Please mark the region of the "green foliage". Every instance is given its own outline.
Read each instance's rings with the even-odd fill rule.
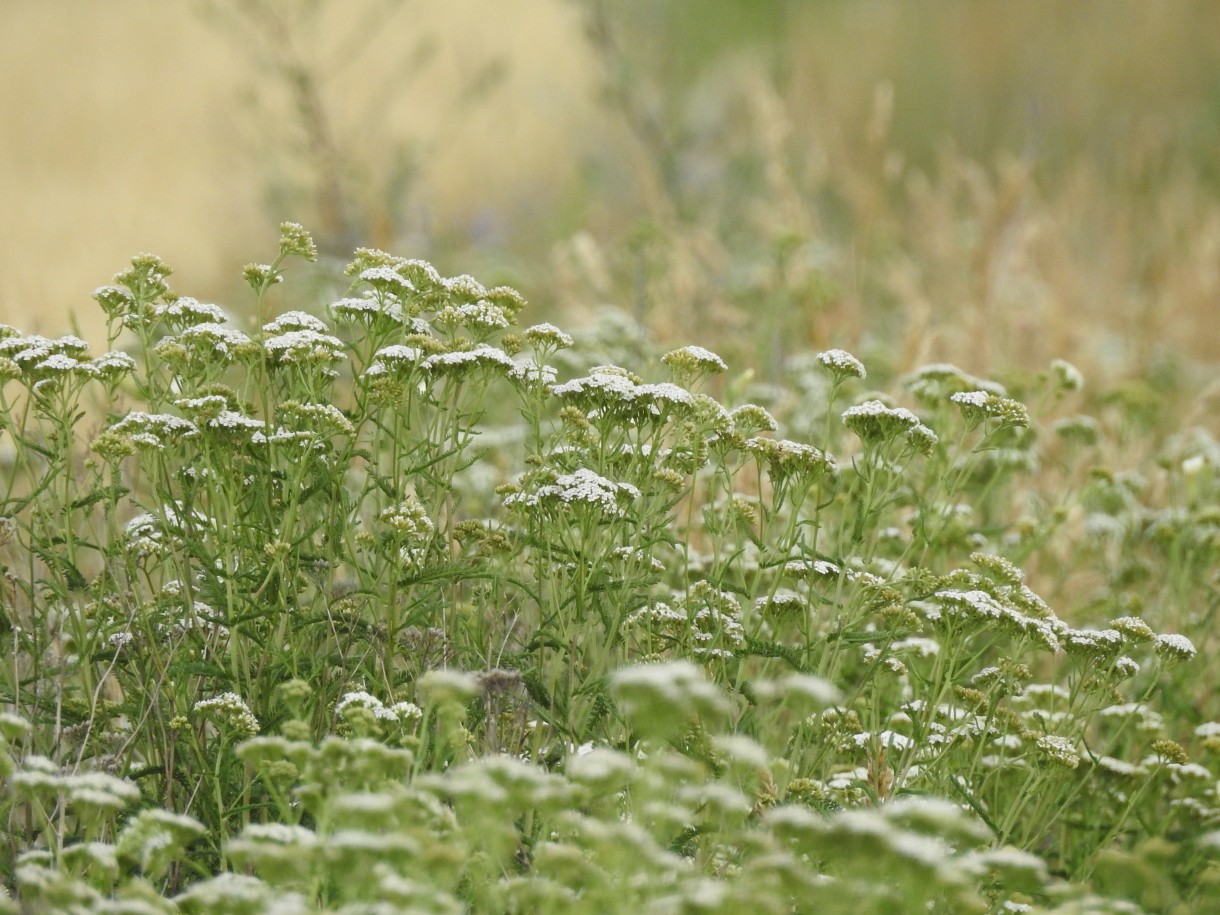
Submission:
[[[1211,900],[1217,805],[1212,762],[1220,731],[1193,702],[1190,659],[1208,642],[1215,597],[1202,598],[1214,560],[1215,463],[1203,440],[1176,443],[1166,504],[1131,475],[1098,472],[1079,489],[1034,470],[1060,453],[1026,402],[1056,405],[1081,386],[1070,365],[1008,388],[940,364],[890,382],[892,393],[862,390],[866,367],[841,349],[793,360],[785,388],[756,386],[699,345],[659,353],[613,321],[583,339],[545,323],[519,329],[518,293],[368,248],[356,251],[343,293],[320,312],[266,313],[290,259],[317,256],[305,230],[285,223],[276,260],[244,268],[263,325],[239,331],[219,308],[172,292],[169,267],[147,254],[95,293],[119,349],[91,359],[84,341],[0,330],[5,464],[0,495],[4,660],[0,666],[3,880],[24,903],[67,911],[454,911],[1025,911],[1104,911],[1103,893],[1161,911]],[[1096,599],[1051,609],[1056,567],[1098,569]],[[1096,437],[1062,436],[1073,447],[1096,447]]]

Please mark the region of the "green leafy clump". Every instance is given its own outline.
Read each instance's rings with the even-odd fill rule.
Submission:
[[[242,331],[220,308],[173,293],[166,264],[145,254],[94,295],[110,319],[109,353],[90,359],[85,341],[0,331],[4,662],[0,663],[3,882],[21,903],[67,911],[591,911],[1105,911],[1107,895],[1156,906],[1207,905],[1215,893],[1215,750],[1220,727],[1189,717],[1188,671],[1208,618],[1165,600],[1154,614],[1105,598],[1055,607],[1037,591],[1058,564],[1162,563],[1179,583],[1205,566],[1213,477],[1192,453],[1187,509],[1152,508],[1140,487],[1113,475],[1052,493],[1033,472],[1051,449],[1026,405],[1001,385],[937,365],[904,380],[913,397],[858,390],[866,367],[841,349],[794,363],[803,375],[759,404],[716,353],[691,345],[627,366],[610,364],[553,324],[519,327],[520,295],[379,251],[360,249],[345,272],[348,284],[325,309],[267,314],[287,259],[317,257],[307,232],[286,223],[277,260],[245,268],[262,324]],[[1064,368],[1043,379],[1049,399],[1062,396]]]

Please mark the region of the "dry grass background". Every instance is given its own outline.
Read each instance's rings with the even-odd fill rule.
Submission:
[[[976,371],[1064,356],[1109,373],[1145,369],[1168,351],[1199,361],[1220,358],[1220,103],[1220,5],[1202,0],[945,4],[652,0],[414,0],[350,44],[345,24],[386,5],[380,0],[351,0],[292,34],[297,53],[317,66],[348,181],[344,244],[370,243],[520,284],[542,314],[610,301],[632,309],[665,335],[715,344],[756,331],[763,361],[801,345],[890,346],[897,368],[925,359],[952,359]],[[290,100],[256,67],[239,31],[210,26],[191,4],[146,0],[6,0],[0,50],[0,320],[48,333],[65,330],[70,311],[92,314],[88,293],[140,250],[154,250],[176,267],[178,288],[234,305],[236,270],[267,247],[279,219],[296,218],[316,228],[324,215],[300,187],[311,179]],[[592,9],[609,26],[610,41],[586,41],[581,21]]]
[[[268,189],[294,161],[268,151],[295,141],[283,99],[272,92],[254,99],[254,86],[264,77],[242,41],[199,15],[200,5],[159,0],[54,0],[5,0],[0,46],[0,320],[42,333],[64,332],[74,311],[96,335],[89,293],[140,251],[155,251],[176,269],[175,287],[200,297],[237,296],[233,281],[242,264],[270,250],[280,218],[309,220],[308,206],[279,201],[267,206]],[[375,167],[387,134],[404,134],[424,152],[419,199],[439,233],[519,205],[541,185],[562,183],[572,160],[568,134],[590,107],[589,62],[582,52],[576,10],[550,0],[517,0],[509,5],[466,0],[418,0],[387,21],[387,32],[366,37],[363,48],[327,87],[338,130],[369,131],[368,120],[350,125],[344,119],[359,112],[345,102],[387,94],[386,115],[373,117],[377,137],[351,136],[347,147]],[[372,0],[334,5],[314,36],[301,34],[302,50],[335,50],[333,37],[348,36],[340,25],[380,5]],[[471,71],[502,59],[504,76],[493,92],[512,103],[465,103],[459,97]],[[400,90],[392,86],[402,57],[421,40],[434,45],[430,55]],[[271,120],[259,124],[255,112],[271,112]]]

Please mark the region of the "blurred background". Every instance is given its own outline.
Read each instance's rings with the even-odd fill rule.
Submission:
[[[1209,0],[923,3],[888,0],[464,0],[4,0],[0,21],[0,320],[29,332],[102,334],[89,294],[142,250],[158,254],[175,267],[174,288],[242,314],[241,265],[272,258],[280,220],[299,220],[340,263],[359,244],[432,260],[441,271],[519,287],[532,304],[524,319],[576,326],[613,305],[667,341],[703,344],[767,373],[801,350],[841,346],[892,372],[939,360],[982,374],[1041,367],[1060,356],[1107,380],[1204,368],[1220,358],[1220,5]],[[316,289],[285,287],[281,307],[316,307]]]

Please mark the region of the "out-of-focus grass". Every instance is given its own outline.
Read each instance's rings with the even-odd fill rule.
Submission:
[[[511,4],[414,1],[345,51],[332,39],[376,1],[334,4],[318,35],[296,34],[304,59],[315,59],[347,171],[353,215],[342,247],[366,243],[424,255],[521,286],[540,313],[608,302],[629,307],[669,338],[751,342],[763,365],[782,361],[782,348],[839,344],[885,349],[898,368],[931,358],[955,360],[980,373],[1064,356],[1115,374],[1146,368],[1166,350],[1205,360],[1220,354],[1211,325],[1220,296],[1220,158],[1220,6],[1205,2],[1062,4],[1050,2],[945,4],[810,2],[535,0]],[[154,248],[177,267],[184,287],[228,298],[235,260],[281,218],[318,223],[309,200],[286,194],[300,162],[284,151],[300,140],[283,94],[252,66],[238,35],[210,29],[186,6],[126,0],[105,5],[66,0],[55,4],[12,2],[3,42],[0,165],[0,319],[50,331],[133,251]],[[611,41],[584,39],[581,20],[606,25]],[[484,70],[501,74],[485,94],[467,91]],[[409,75],[401,64],[421,49],[429,52]],[[598,93],[599,81],[618,89],[617,103]]]
[[[735,26],[739,41],[695,41],[701,53],[666,54],[698,12],[696,3],[611,3],[588,0],[608,25],[602,52],[614,74],[648,182],[635,182],[653,223],[618,252],[587,244],[571,258],[573,276],[617,274],[616,297],[641,289],[639,311],[676,336],[711,333],[736,342],[751,338],[765,366],[804,346],[843,344],[882,350],[901,370],[928,358],[953,360],[985,374],[1065,355],[1109,376],[1145,370],[1168,354],[1210,360],[1218,356],[1212,318],[1220,293],[1220,203],[1215,154],[1220,140],[1220,49],[1209,38],[1220,25],[1220,7],[1194,3],[1147,5],[808,3],[727,4],[770,17],[770,28]],[[607,183],[631,184],[622,173]]]
[[[211,27],[196,3],[126,0],[101,5],[80,0],[45,3],[14,0],[6,5],[0,47],[0,320],[46,334],[67,329],[69,311],[92,317],[88,293],[140,250],[155,250],[176,268],[176,286],[223,298],[234,292],[241,263],[282,217],[311,221],[307,200],[266,202],[272,178],[293,164],[280,150],[295,142],[294,122],[239,37]],[[415,219],[434,235],[503,235],[503,213],[545,220],[546,196],[569,183],[576,167],[567,134],[580,119],[573,106],[590,107],[587,72],[574,9],[548,0],[489,5],[471,0],[419,0],[354,48],[340,49],[326,36],[297,35],[306,56],[318,50],[333,55],[318,67],[341,73],[326,83],[336,131],[364,132],[345,139],[354,166],[365,171],[383,167],[384,134],[398,132],[418,143],[422,152]],[[497,104],[462,103],[464,76],[501,59],[504,76],[494,88]],[[399,85],[402,56],[422,41],[433,49],[416,77]],[[376,137],[356,117],[379,95],[390,99]],[[330,19],[354,21],[379,4],[373,0],[332,5]],[[334,52],[349,53],[353,65],[336,68]],[[359,242],[390,245],[396,239],[369,237]]]

